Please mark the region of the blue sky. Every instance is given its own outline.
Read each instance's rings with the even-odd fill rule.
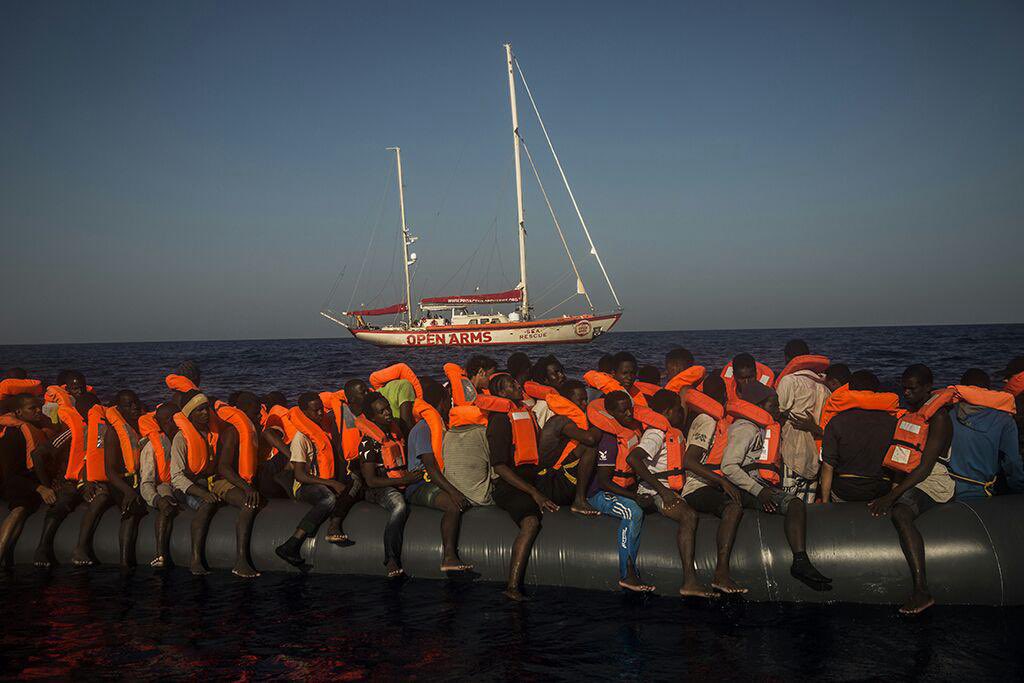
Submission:
[[[512,41],[626,310],[621,329],[688,329],[1022,321],[1024,192],[1024,8],[1018,3],[549,3],[407,3],[7,2],[0,6],[0,221],[5,237],[5,303],[0,309],[0,343],[331,336],[341,330],[317,315],[341,269],[347,269],[331,306],[394,304],[397,278],[388,281],[398,219],[390,144],[403,148],[407,208],[420,260],[415,285],[421,296],[513,287],[517,281],[514,192],[503,42]],[[539,312],[571,293],[571,283],[557,283],[567,267],[535,183],[526,187],[531,281]],[[587,253],[521,90],[522,129],[579,257]],[[589,260],[584,277],[603,307],[611,302]],[[350,294],[373,231],[376,241],[358,292]]]

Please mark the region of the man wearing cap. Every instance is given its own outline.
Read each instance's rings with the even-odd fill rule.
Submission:
[[[727,444],[722,457],[722,472],[727,479],[743,491],[742,501],[745,508],[785,516],[785,532],[793,553],[793,560],[790,570],[791,575],[815,590],[826,591],[831,589],[831,579],[821,574],[812,564],[806,552],[806,505],[800,498],[770,484],[759,476],[756,466],[758,456],[765,444],[766,432],[765,428],[745,418],[737,416],[729,427]],[[738,391],[742,400],[755,405],[768,413],[777,421],[781,417],[777,392],[755,381],[738,385]]]

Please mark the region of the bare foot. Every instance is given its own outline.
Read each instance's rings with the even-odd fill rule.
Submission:
[[[699,582],[695,580],[694,581],[685,583],[679,590],[679,595],[686,597],[715,598],[719,595]]]
[[[513,601],[518,602],[525,602],[531,599],[516,588],[507,588],[503,593],[506,597]]]
[[[166,566],[166,561],[163,555],[159,555],[150,562],[150,566],[154,568],[162,568]]]
[[[324,539],[330,543],[340,545],[351,545],[352,543],[347,535],[347,534],[339,532],[327,534]]]
[[[637,579],[628,578],[619,580],[618,585],[625,590],[641,593],[653,592],[655,590],[655,586],[647,584],[644,584]]]
[[[77,549],[73,551],[72,558],[72,564],[79,567],[86,566],[90,566],[95,564],[95,561],[87,554]]]
[[[260,573],[248,564],[243,564],[241,565],[237,565],[233,568],[232,573],[241,578],[255,578],[260,576]]]
[[[748,589],[740,586],[728,576],[723,577],[718,577],[714,578],[711,584],[712,588],[726,594],[744,594],[748,592]]]
[[[35,552],[33,564],[37,567],[44,568],[48,568],[57,563],[56,562],[51,551],[49,552],[41,547]]]
[[[395,569],[389,569],[386,576],[390,579],[394,579],[402,577],[405,575],[404,569],[400,568]]]
[[[442,572],[461,572],[473,570],[474,565],[462,562],[457,556],[453,558],[446,558],[442,563],[440,568]]]
[[[915,591],[908,602],[903,605],[899,610],[901,614],[910,616],[920,614],[935,604],[934,598],[927,591]]]
[[[210,574],[210,571],[204,567],[204,565],[200,562],[193,561],[190,565],[190,570],[193,576],[202,576]]]
[[[574,501],[570,509],[574,513],[586,516],[600,516],[600,512],[592,506],[589,502],[585,500],[580,500]]]

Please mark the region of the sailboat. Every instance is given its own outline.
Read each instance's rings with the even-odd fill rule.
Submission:
[[[322,310],[321,315],[349,330],[356,339],[379,346],[404,346],[408,347],[514,345],[572,343],[585,343],[612,329],[622,316],[623,309],[591,236],[524,76],[509,44],[504,44],[511,113],[517,206],[520,282],[515,288],[501,292],[425,297],[417,302],[422,315],[414,319],[410,268],[418,259],[408,248],[419,238],[410,234],[406,221],[401,155],[400,147],[388,147],[395,153],[401,223],[401,238],[406,300],[394,305],[341,312]],[[522,176],[522,153],[524,149],[575,275],[576,295],[585,298],[590,312],[546,318],[534,318],[527,278],[526,241]],[[595,258],[615,303],[615,310],[607,313],[596,312],[529,151],[520,135],[516,94],[517,72],[530,101],[590,248],[589,255]],[[395,323],[378,326],[367,324],[366,318],[393,316]],[[513,304],[514,310],[507,314],[493,311],[493,306]],[[492,312],[478,313],[478,307],[492,307]]]

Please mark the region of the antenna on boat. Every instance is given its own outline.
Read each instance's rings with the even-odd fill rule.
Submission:
[[[504,47],[506,52],[514,150],[515,173],[518,229],[521,286],[522,296],[520,308],[522,319],[527,321],[530,317],[530,309],[527,284],[526,249],[526,235],[524,215],[519,133],[516,97],[514,60],[510,43],[505,43]]]
[[[411,261],[408,247],[416,240],[409,233],[406,222],[404,199],[404,189],[400,147],[387,147],[387,150],[396,152],[397,178],[400,204],[401,230],[403,253],[403,263],[405,279],[405,296],[408,327],[412,328],[411,282],[409,268],[415,261],[415,255]]]

